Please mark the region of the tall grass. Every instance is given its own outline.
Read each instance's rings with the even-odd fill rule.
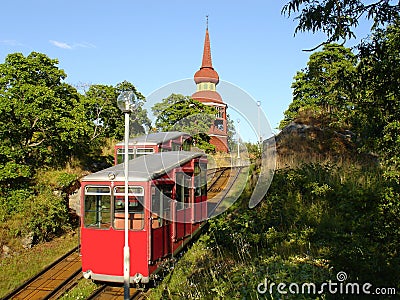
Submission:
[[[397,267],[399,263],[400,219],[399,187],[386,180],[378,166],[364,166],[360,164],[332,163],[327,164],[313,163],[304,164],[293,168],[283,168],[277,171],[267,196],[254,210],[247,209],[247,193],[242,197],[243,205],[239,204],[232,210],[210,221],[210,229],[194,249],[189,251],[177,265],[174,271],[155,293],[154,299],[161,295],[166,299],[231,299],[235,298],[248,299],[278,299],[283,297],[275,289],[272,294],[259,294],[256,287],[267,278],[269,282],[282,283],[298,283],[311,282],[318,284],[329,281],[336,281],[336,274],[341,271],[348,273],[350,282],[369,282],[375,286],[390,286],[400,288],[400,272]],[[286,299],[329,299],[342,296],[325,293],[321,295],[285,295]]]

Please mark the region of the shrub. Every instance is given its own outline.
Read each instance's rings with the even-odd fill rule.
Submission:
[[[39,241],[47,241],[59,234],[68,228],[68,214],[67,207],[63,198],[48,190],[42,192],[32,200],[29,207],[26,211],[26,218],[27,222],[26,226],[28,232],[33,232],[35,237]]]

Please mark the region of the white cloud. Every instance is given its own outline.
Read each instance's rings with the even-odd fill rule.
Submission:
[[[84,48],[96,48],[95,45],[92,44],[87,42],[76,43],[72,44],[73,45],[67,43],[53,40],[48,41],[55,46],[63,49],[67,49]]]
[[[63,49],[72,49],[72,45],[71,47],[70,45],[66,43],[53,40],[48,41],[55,46]]]

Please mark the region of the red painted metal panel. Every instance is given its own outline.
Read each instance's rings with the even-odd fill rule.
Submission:
[[[81,233],[82,272],[90,270],[94,273],[98,274],[107,275],[123,276],[123,258],[124,236],[124,230],[102,230],[82,228]],[[130,273],[132,276],[140,272],[144,277],[149,275],[147,260],[147,231],[130,231],[129,234],[130,260]]]
[[[152,229],[152,250],[151,261],[155,261],[163,257],[164,253],[164,248],[163,250],[164,244],[164,231],[165,231],[164,227],[160,227],[155,229]]]

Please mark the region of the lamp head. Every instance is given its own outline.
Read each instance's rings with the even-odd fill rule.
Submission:
[[[121,111],[125,113],[129,113],[132,111],[132,107],[134,102],[135,96],[133,92],[134,91],[122,91],[119,95],[117,99],[117,105]]]

